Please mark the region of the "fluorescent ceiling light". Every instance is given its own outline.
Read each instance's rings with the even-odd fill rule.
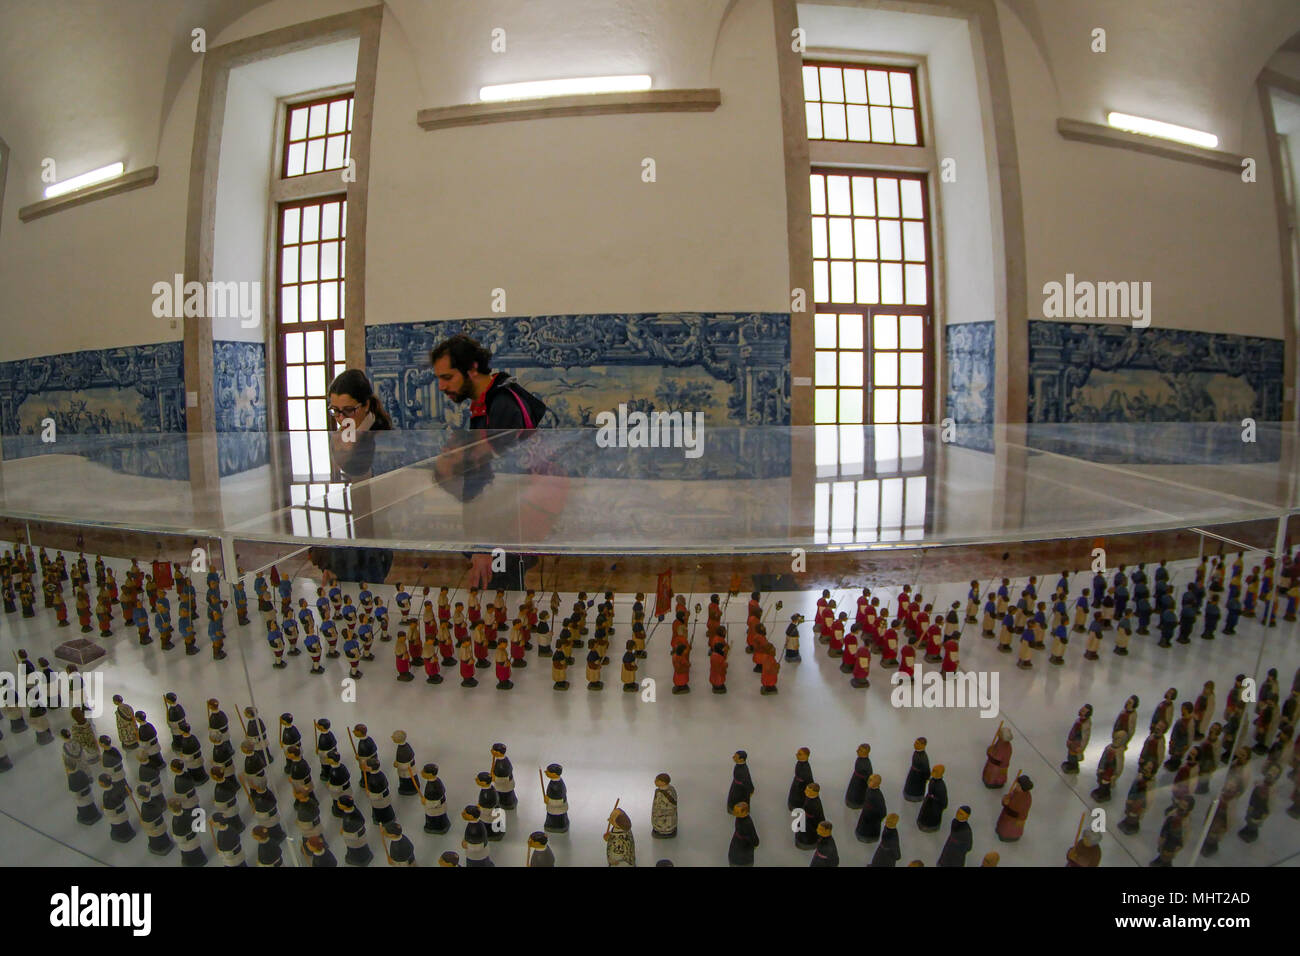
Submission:
[[[1111,127],[1150,136],[1167,139],[1210,149],[1218,148],[1218,137],[1213,134],[1150,119],[1117,112],[1108,112],[1108,122]]]
[[[53,198],[95,184],[121,176],[124,170],[124,165],[121,161],[48,186],[44,191],[45,198]]]
[[[581,94],[638,91],[651,89],[652,81],[650,75],[626,75],[620,76],[584,77],[565,79],[522,82],[484,86],[479,92],[481,102],[537,98]]]

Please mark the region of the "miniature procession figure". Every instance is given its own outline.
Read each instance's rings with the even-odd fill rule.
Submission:
[[[940,828],[942,816],[948,805],[947,788],[943,777],[946,768],[942,765],[935,765],[931,772],[931,777],[917,817],[917,827],[924,832],[935,832]]]
[[[552,833],[563,833],[568,831],[569,827],[567,793],[567,787],[562,778],[563,767],[557,763],[551,763],[545,770],[545,777],[550,781],[545,785],[544,796],[546,815],[543,829]]]
[[[733,813],[737,804],[742,803],[748,804],[755,790],[747,764],[747,754],[744,750],[733,753],[733,776],[727,797],[727,813]]]
[[[1005,786],[1012,752],[1012,730],[1001,723],[993,741],[986,750],[986,762],[982,772],[982,781],[988,789],[1000,789]]]
[[[1078,711],[1078,716],[1067,736],[1067,758],[1061,765],[1061,769],[1068,774],[1078,774],[1080,761],[1087,748],[1091,732],[1091,718],[1093,711],[1091,704],[1086,704]]]
[[[1032,780],[1026,775],[1020,774],[1011,788],[1001,799],[1002,809],[995,826],[996,835],[1002,842],[1015,842],[1022,836],[1032,804],[1031,792],[1033,788]]]
[[[676,837],[678,824],[677,791],[671,784],[671,779],[668,773],[661,773],[656,776],[651,813],[652,837],[659,839]]]
[[[728,862],[730,866],[752,866],[754,861],[754,852],[760,843],[757,830],[749,813],[749,804],[740,800],[729,809],[735,820],[732,838],[728,850]]]
[[[970,806],[960,806],[956,812],[950,828],[950,832],[936,865],[942,867],[964,867],[966,857],[973,845],[973,833],[968,821],[971,811]]]
[[[926,751],[927,741],[925,737],[918,737],[914,742],[914,750],[909,771],[906,777],[903,791],[904,799],[910,802],[919,802],[924,798],[926,784],[931,776],[931,769],[928,755]]]
[[[890,813],[885,818],[879,844],[868,865],[872,867],[894,867],[901,857],[901,851],[897,829],[899,818],[896,813]]]
[[[851,809],[861,809],[865,802],[869,779],[873,774],[873,769],[870,757],[871,748],[869,744],[863,743],[858,746],[854,766],[846,792],[845,799],[846,806]]]
[[[604,838],[606,845],[606,857],[609,866],[628,866],[635,867],[636,863],[634,836],[631,831],[631,820],[625,812],[616,808],[611,812]]]
[[[807,747],[802,747],[797,750],[793,779],[788,792],[787,803],[787,810],[792,811],[802,806],[806,797],[807,786],[813,781],[813,775],[809,761],[810,751]]]
[[[860,843],[875,843],[880,837],[882,824],[888,812],[881,786],[881,777],[873,773],[868,779],[864,802],[855,829],[855,835]]]

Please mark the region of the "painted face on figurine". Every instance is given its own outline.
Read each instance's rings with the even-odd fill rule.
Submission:
[[[449,398],[457,402],[463,402],[473,397],[473,389],[467,376],[456,369],[452,367],[450,355],[443,355],[434,362],[433,370],[438,382],[438,389]],[[476,362],[472,368],[477,369]]]

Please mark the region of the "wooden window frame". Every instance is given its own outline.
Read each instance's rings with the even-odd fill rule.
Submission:
[[[804,120],[806,136],[809,142],[841,143],[851,145],[895,146],[906,149],[923,149],[927,147],[921,95],[918,66],[822,58],[813,56],[804,59],[800,66],[801,95],[805,108]],[[860,140],[848,139],[832,139],[824,136],[814,137],[807,135],[806,105],[812,103],[825,104],[826,100],[808,100],[802,86],[803,71],[805,67],[828,67],[869,71],[904,72],[909,74],[913,104],[910,108],[915,114],[916,143],[898,143],[896,138],[892,143],[874,139]],[[893,107],[891,89],[891,109],[905,107]]]

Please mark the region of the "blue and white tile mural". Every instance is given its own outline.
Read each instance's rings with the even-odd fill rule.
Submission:
[[[992,426],[995,410],[996,365],[994,323],[989,321],[945,326],[945,362],[948,377],[944,417],[951,417],[957,426],[953,444],[984,451],[992,450]]]
[[[0,363],[0,433],[4,435],[3,452],[7,460],[45,453],[80,454],[125,473],[171,478],[187,477],[187,463],[175,455],[166,435],[185,430],[183,345],[178,341],[131,347],[71,352]],[[53,420],[55,442],[42,441],[43,422]]]
[[[218,458],[220,475],[225,476],[266,464],[268,460],[266,382],[266,350],[263,343],[244,341],[216,341],[213,346],[215,407],[215,422],[218,435]]]
[[[552,412],[540,424],[545,427],[579,427],[593,425],[595,415],[624,403],[644,411],[700,411],[707,427],[790,424],[790,319],[787,313],[625,313],[458,320],[367,326],[367,368],[381,399],[399,428],[465,427],[469,406],[447,402],[437,389],[428,360],[429,351],[444,338],[463,331],[492,351],[494,369],[510,372],[546,402]]]
[[[1186,439],[1167,447],[1149,444],[1150,429],[1124,427],[1145,423],[1176,422],[1190,423],[1237,422],[1249,417],[1260,423],[1278,421],[1282,414],[1284,343],[1278,339],[1115,324],[1074,323],[1034,320],[1029,322],[1029,366],[1028,419],[1035,446],[1063,450],[1059,436],[1077,430],[1047,428],[1051,424],[1090,423],[1108,426],[1095,436],[1111,457],[1105,460],[1155,463],[1177,461],[1217,463],[1276,460],[1279,452],[1275,430],[1264,430],[1255,444],[1242,443],[1238,429],[1181,429]],[[1202,445],[1209,434],[1219,437]]]

